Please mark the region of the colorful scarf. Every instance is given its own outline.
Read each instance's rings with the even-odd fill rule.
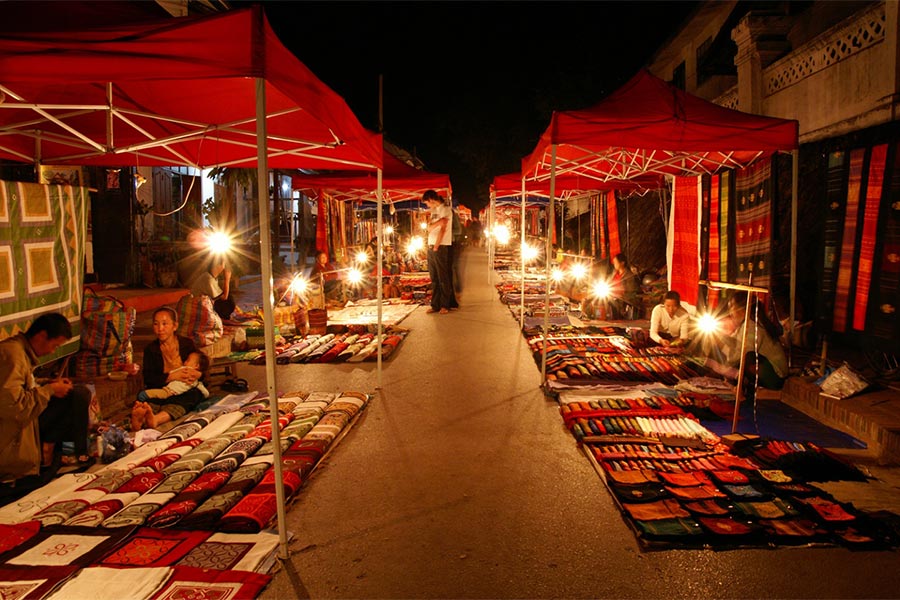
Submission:
[[[825,330],[830,330],[832,325],[831,317],[834,313],[837,282],[837,269],[841,235],[841,226],[843,222],[846,203],[846,193],[844,188],[846,179],[846,174],[845,170],[847,154],[842,151],[829,153],[827,161],[825,201],[826,211],[824,227],[824,251],[822,277],[822,293],[818,295],[820,302],[818,309],[820,324]]]
[[[609,256],[614,256],[621,252],[621,247],[618,220],[616,197],[615,191],[610,190],[606,195],[607,215],[607,219],[609,235]]]
[[[863,222],[858,261],[856,282],[855,299],[853,310],[853,329],[860,331],[865,329],[868,304],[872,275],[877,233],[879,211],[883,186],[887,149],[887,145],[883,144],[873,147],[869,163],[868,178],[863,209]]]
[[[879,260],[880,268],[874,296],[876,310],[871,311],[870,326],[871,333],[879,338],[892,340],[898,338],[897,316],[900,305],[900,149],[896,143],[892,149],[893,155],[888,189],[883,196],[879,221],[881,225],[881,247]]]
[[[693,305],[697,305],[699,270],[698,262],[699,248],[698,209],[698,181],[696,177],[676,177],[672,207],[672,233],[669,245],[671,259],[670,288],[679,291],[683,301]]]

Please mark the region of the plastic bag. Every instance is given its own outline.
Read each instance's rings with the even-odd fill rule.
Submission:
[[[822,392],[840,399],[847,398],[856,394],[867,388],[870,384],[862,376],[857,373],[845,362],[844,364],[832,372],[822,383],[820,387]]]

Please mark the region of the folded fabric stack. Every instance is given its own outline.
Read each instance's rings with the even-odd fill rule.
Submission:
[[[828,473],[831,479],[856,479],[859,471],[811,444],[762,439],[737,453],[685,411],[685,400],[647,390],[627,397],[620,391],[604,397],[603,392],[560,394],[560,412],[566,425],[591,458],[599,465],[605,484],[643,544],[671,546],[749,547],[809,543],[837,544],[859,548],[897,548],[900,540],[890,525],[848,504],[840,503],[824,491],[810,484],[811,477]]]

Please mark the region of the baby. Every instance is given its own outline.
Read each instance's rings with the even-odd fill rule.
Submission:
[[[201,392],[204,398],[209,398],[209,392],[203,383],[199,379],[192,383],[188,383],[178,380],[168,382],[163,388],[149,389],[145,390],[145,394],[150,398],[157,399],[162,399],[181,394],[191,389],[196,388]],[[186,368],[197,368],[196,366],[190,365],[185,365],[172,370],[174,372]]]

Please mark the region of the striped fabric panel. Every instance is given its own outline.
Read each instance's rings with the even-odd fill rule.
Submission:
[[[728,260],[730,255],[729,250],[730,246],[733,242],[732,238],[729,218],[731,197],[730,188],[732,177],[731,171],[726,171],[721,174],[719,192],[719,229],[720,239],[719,243],[720,255],[719,266],[720,264],[719,280],[725,282],[731,281],[730,272],[731,262]]]
[[[590,223],[590,230],[591,256],[598,256],[597,240],[598,220],[598,212],[599,196],[593,194],[590,199],[591,214]]]
[[[598,241],[601,259],[610,258],[607,234],[608,216],[606,209],[606,200],[605,196],[601,195],[598,200],[600,210],[598,212]]]
[[[719,191],[720,183],[720,175],[711,176],[709,209],[708,275],[711,280],[724,281],[721,271],[720,230],[720,195]],[[719,289],[708,289],[708,308],[715,308],[719,302]]]
[[[821,294],[819,294],[819,305],[817,310],[820,320],[820,324],[826,331],[831,329],[831,316],[834,311],[838,259],[843,220],[846,204],[846,162],[848,154],[842,151],[829,153],[827,161],[825,192],[826,213],[824,227],[824,258],[822,268]]]
[[[876,337],[891,340],[895,345],[899,336],[897,314],[900,307],[900,146],[896,143],[892,149],[893,155],[890,165],[890,172],[886,180],[887,188],[882,198],[879,222],[881,229],[879,236],[881,241],[879,256],[880,267],[877,271],[873,297],[873,306],[868,320],[869,332]]]
[[[768,288],[771,280],[772,204],[772,173],[771,160],[760,160],[748,167],[737,171],[735,176],[736,202],[735,210],[736,232],[735,246],[737,262],[737,283],[748,283],[752,274],[752,285]]]
[[[863,166],[865,154],[865,148],[851,150],[849,178],[846,199],[846,208],[835,290],[834,310],[832,327],[834,331],[844,332],[847,327],[849,309],[850,287],[853,271],[854,258],[856,247],[856,237]]]
[[[608,229],[609,231],[609,253],[611,257],[621,252],[621,247],[617,211],[617,207],[615,191],[609,191],[606,196]]]
[[[857,271],[857,279],[853,312],[853,328],[860,331],[865,329],[868,301],[870,290],[875,249],[879,209],[883,183],[887,149],[887,144],[882,144],[873,148],[871,153],[863,212],[863,225]]]

